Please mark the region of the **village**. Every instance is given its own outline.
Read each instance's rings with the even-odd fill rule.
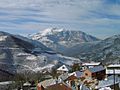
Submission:
[[[32,82],[28,81],[24,82],[21,88],[14,89],[15,90],[120,90],[120,64],[115,64],[103,65],[102,63],[98,62],[88,62],[86,63],[76,63],[71,66],[63,65],[53,71],[52,75],[49,75],[49,78],[47,78],[43,80],[38,80],[37,83],[32,84]],[[2,82],[1,81],[0,86],[11,85],[9,84],[14,82],[13,81],[8,81],[10,82]],[[1,88],[0,90],[2,90],[2,86]],[[9,89],[9,90],[13,90],[13,89]],[[41,77],[43,77],[42,75]],[[39,77],[39,74],[38,75]]]
[[[119,83],[120,85],[120,78],[119,80],[120,70],[120,65],[118,64],[107,65],[107,66],[102,65],[102,63],[98,62],[92,62],[88,63],[83,63],[79,65],[80,64],[74,64],[72,68],[72,72],[70,74],[69,70],[70,72],[70,67],[68,67],[64,65],[63,65],[57,69],[57,73],[61,74],[55,79],[51,79],[43,81],[39,83],[38,82],[37,89],[40,90],[120,90]],[[81,69],[80,67],[81,65]]]

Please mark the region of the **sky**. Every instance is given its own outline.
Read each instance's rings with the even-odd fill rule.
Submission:
[[[0,31],[3,31],[15,34],[18,34],[26,36],[29,34],[37,33],[38,32],[43,30],[47,28],[53,27],[62,28],[69,30],[79,30],[91,35],[95,36],[101,39],[104,39],[111,36],[118,34],[120,34],[120,0],[0,0]]]

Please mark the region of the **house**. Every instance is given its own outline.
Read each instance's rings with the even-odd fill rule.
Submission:
[[[76,76],[72,75],[70,76],[66,79],[67,86],[68,84],[71,88],[72,87],[73,90],[80,90],[80,84],[79,80]]]
[[[63,74],[64,73],[68,73],[69,70],[67,66],[65,65],[63,65],[57,69],[57,73]]]
[[[96,66],[92,68],[88,68],[84,71],[83,76],[84,77],[86,78],[91,77],[91,78],[100,80],[104,79],[106,74],[105,75],[106,72],[104,67],[102,66]]]
[[[61,74],[58,78],[59,83],[60,82],[63,82],[70,86],[75,86],[75,80],[77,80],[77,77],[73,75],[68,75],[66,72],[65,74]]]
[[[77,81],[78,80],[76,76],[73,75],[69,76],[66,80],[67,84],[72,87],[73,86],[75,86],[75,84]]]
[[[99,82],[95,89],[96,90],[110,90],[110,89],[113,90],[120,90],[119,83],[120,83],[119,78],[118,76],[112,76],[114,75],[107,77],[107,79],[100,81]],[[105,87],[109,87],[109,89],[103,89],[101,88],[107,88]]]
[[[112,64],[107,66],[106,67],[106,73],[107,75],[111,75],[115,74],[116,75],[120,75],[120,64]]]
[[[100,66],[101,64],[101,62],[90,62],[88,63],[82,63],[82,69],[91,68],[95,67],[96,66]]]
[[[64,83],[57,83],[59,84],[55,84],[47,87],[45,90],[71,90],[73,89]]]
[[[37,89],[38,90],[46,90],[47,87],[53,85],[60,82],[56,82],[58,81],[55,79],[47,79],[49,80],[45,80],[39,83],[38,82]]]

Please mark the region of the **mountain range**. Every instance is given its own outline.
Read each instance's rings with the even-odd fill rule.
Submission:
[[[37,41],[29,39],[25,37],[19,35],[15,35],[4,32],[0,32],[0,75],[7,72],[12,74],[19,73],[23,73],[27,71],[28,72],[35,72],[50,71],[53,67],[57,67],[62,64],[69,65],[73,64],[75,61],[77,62],[81,61],[79,59],[65,56],[58,54],[52,50],[41,43]],[[2,78],[3,77],[0,77],[0,81]]]
[[[72,57],[76,57],[82,60],[83,61],[99,61],[105,63],[119,63],[120,53],[120,35],[115,35],[111,37],[107,38],[103,40],[101,40],[93,36],[92,36],[80,31],[74,31],[61,29],[55,28],[48,28],[48,29],[41,31],[40,32],[30,36],[33,40],[36,40],[42,43],[48,47],[63,55]]]
[[[77,31],[67,30],[60,28],[49,28],[42,31],[40,31],[40,32],[33,35],[29,35],[30,38],[34,40],[36,40],[42,43],[46,46],[54,50],[59,53],[65,53],[63,52],[67,49],[71,49],[70,48],[77,45],[78,44],[82,44],[88,42],[98,41],[101,40],[97,38],[87,34],[81,31]]]
[[[92,36],[80,31],[75,31],[60,29],[54,28],[50,28],[43,31],[41,31],[38,33],[31,35],[30,34],[28,38],[19,35],[15,35],[5,32],[1,32],[0,30],[0,80],[2,79],[3,73],[13,74],[20,73],[29,72],[33,72],[52,71],[50,70],[54,67],[58,68],[57,67],[64,64],[67,65],[71,65],[77,62],[94,61],[99,61],[103,63],[119,63],[120,61],[120,35],[115,35],[111,37],[101,40],[93,36]]]

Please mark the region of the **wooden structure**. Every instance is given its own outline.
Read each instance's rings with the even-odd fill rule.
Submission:
[[[101,80],[105,78],[106,72],[104,67],[102,66],[97,66],[95,67],[86,69],[84,72],[83,76],[86,78],[90,77],[94,79]]]

